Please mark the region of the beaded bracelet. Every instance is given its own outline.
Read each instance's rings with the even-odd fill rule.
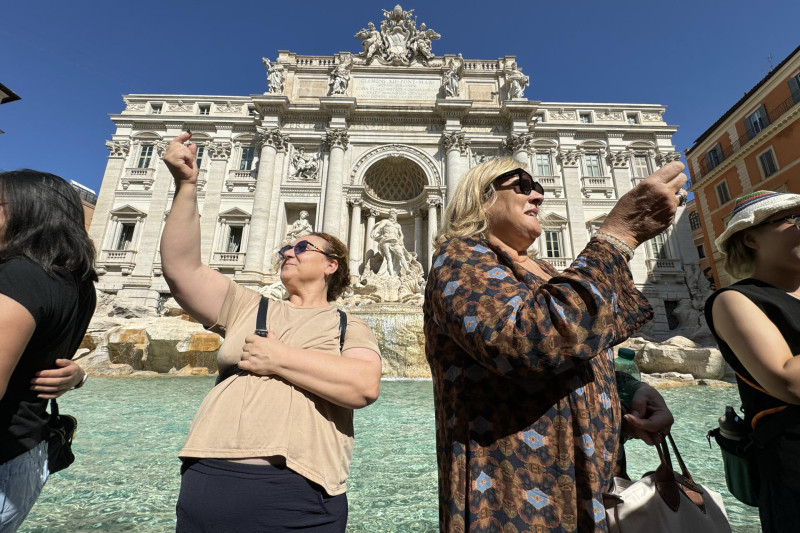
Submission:
[[[629,245],[617,237],[603,231],[596,231],[595,236],[602,240],[605,240],[625,256],[628,261],[631,261],[634,255],[634,249]]]

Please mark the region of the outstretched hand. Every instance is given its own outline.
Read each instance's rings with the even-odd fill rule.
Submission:
[[[681,172],[685,168],[682,163],[675,161],[661,167],[620,198],[616,205],[608,215],[600,230],[621,239],[634,248],[643,242],[663,233],[672,222],[678,207],[678,192],[687,181],[687,176]]]
[[[39,371],[31,381],[31,385],[30,389],[39,393],[37,398],[47,399],[58,398],[66,392],[81,383],[86,372],[74,361],[67,359],[57,359],[55,362],[58,368]]]
[[[197,182],[198,172],[198,168],[196,163],[197,147],[195,143],[184,144],[192,138],[190,132],[183,132],[170,142],[163,156],[163,160],[176,182],[176,186],[182,182],[193,184]]]
[[[656,389],[646,384],[642,383],[632,399],[631,413],[624,415],[625,431],[634,438],[639,438],[650,445],[660,442],[663,434],[668,433],[674,422],[674,418],[664,399]]]

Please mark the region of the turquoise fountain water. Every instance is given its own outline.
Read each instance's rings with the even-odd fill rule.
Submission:
[[[64,533],[92,531],[156,533],[174,531],[174,509],[179,487],[179,462],[177,457],[193,415],[202,398],[213,385],[214,377],[162,377],[145,379],[92,378],[82,390],[66,395],[60,403],[62,411],[79,417],[79,428],[75,443],[76,464],[51,477],[21,532]],[[380,400],[355,414],[356,446],[348,492],[350,504],[349,532],[379,533],[437,532],[437,516],[434,418],[431,381],[383,381]],[[756,510],[739,504],[725,490],[719,449],[709,449],[705,434],[727,404],[738,405],[735,388],[694,387],[662,390],[678,420],[673,433],[691,472],[703,483],[723,493],[734,533],[760,532]],[[658,465],[654,450],[637,441],[628,444],[629,470],[634,477]]]

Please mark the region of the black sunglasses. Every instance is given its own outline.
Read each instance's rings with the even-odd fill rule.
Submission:
[[[787,222],[793,225],[798,229],[800,229],[800,214],[794,214],[796,215],[791,215],[775,220],[763,222],[751,227],[758,227],[771,224]]]
[[[522,169],[518,168],[501,174],[494,179],[493,183],[507,178],[513,176],[519,176],[519,181],[511,185],[518,194],[529,195],[534,190],[539,194],[544,195],[544,191],[543,187],[539,182],[535,181],[529,173]]]
[[[286,245],[279,249],[278,252],[280,259],[285,259],[285,254],[291,249],[293,249],[295,256],[302,254],[309,250],[314,251],[321,253],[326,256],[329,256],[329,254],[312,243],[306,240],[302,240],[297,242],[294,246],[290,245]]]

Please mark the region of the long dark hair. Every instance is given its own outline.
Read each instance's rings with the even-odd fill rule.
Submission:
[[[5,215],[5,223],[0,260],[4,261],[18,257],[25,258],[37,264],[51,277],[58,272],[69,272],[81,280],[97,281],[97,275],[94,269],[95,249],[85,229],[83,207],[78,194],[70,184],[56,175],[27,169],[0,172],[0,198]]]

